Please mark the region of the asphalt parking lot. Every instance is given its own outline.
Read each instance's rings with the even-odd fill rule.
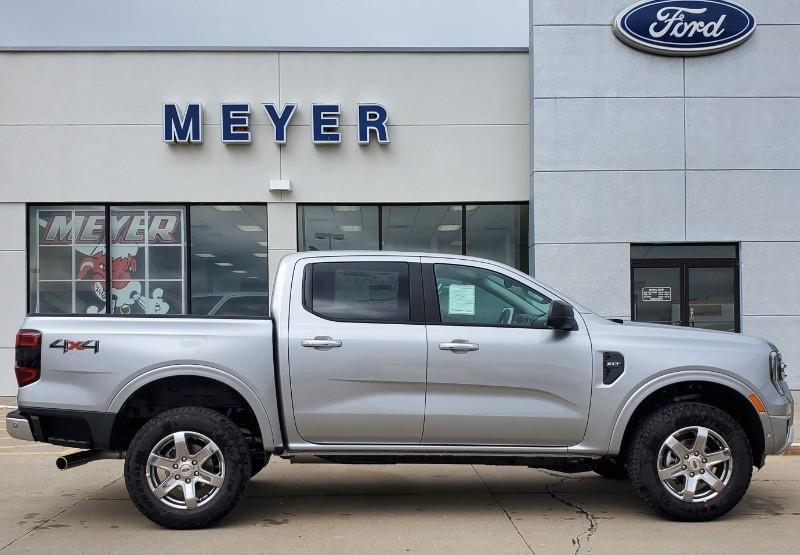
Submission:
[[[100,461],[63,472],[56,470],[55,457],[73,450],[13,440],[0,430],[0,550],[9,553],[221,552],[225,551],[295,553],[624,553],[763,553],[792,552],[797,547],[800,521],[800,456],[770,457],[765,468],[755,474],[748,494],[734,511],[716,522],[693,524],[667,522],[649,511],[625,482],[608,481],[591,473],[570,476],[518,467],[427,465],[350,466],[318,464],[292,464],[276,459],[250,483],[243,500],[231,516],[214,529],[188,532],[168,531],[155,526],[139,514],[128,499],[121,476],[122,461]]]

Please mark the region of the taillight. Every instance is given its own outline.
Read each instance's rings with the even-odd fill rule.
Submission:
[[[23,329],[18,332],[16,337],[15,360],[15,373],[19,388],[34,382],[39,379],[41,371],[41,332],[34,330],[27,330]]]

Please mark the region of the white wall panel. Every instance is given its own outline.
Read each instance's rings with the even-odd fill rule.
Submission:
[[[309,124],[311,120],[310,102],[336,102],[342,105],[341,123],[354,125],[357,120],[356,103],[361,102],[378,102],[388,107],[390,123],[404,125],[484,124],[528,124],[528,53],[476,53],[467,55],[454,53],[282,53],[280,60],[281,101],[302,103],[291,124]]]
[[[523,201],[528,199],[528,125],[476,126],[401,126],[391,128],[392,144],[361,146],[355,142],[355,127],[344,127],[341,145],[318,146],[308,141],[293,141],[287,145],[282,158],[283,177],[292,180],[293,193],[284,197],[295,202],[437,202],[470,201]],[[291,131],[296,132],[308,128],[298,127]]]

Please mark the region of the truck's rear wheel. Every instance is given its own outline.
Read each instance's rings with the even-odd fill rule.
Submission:
[[[201,528],[211,525],[229,513],[241,497],[251,472],[250,452],[244,437],[238,427],[227,417],[210,409],[199,407],[183,407],[163,412],[150,420],[140,429],[130,444],[125,463],[125,480],[127,489],[134,504],[147,518],[164,527],[182,529]]]
[[[693,521],[711,520],[725,514],[737,504],[748,488],[752,473],[752,454],[747,435],[739,424],[727,413],[713,406],[694,402],[685,402],[660,407],[646,417],[636,431],[629,445],[627,468],[632,484],[647,503],[669,518],[676,520]]]

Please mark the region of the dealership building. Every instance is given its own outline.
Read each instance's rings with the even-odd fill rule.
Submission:
[[[301,250],[361,249],[445,252],[492,258],[527,272],[605,316],[745,333],[768,338],[782,349],[793,387],[800,384],[800,286],[800,3],[793,0],[740,0],[725,17],[702,20],[687,0],[681,20],[653,19],[685,35],[721,36],[712,53],[693,51],[686,41],[640,43],[632,38],[645,13],[631,12],[632,0],[411,1],[391,3],[234,0],[223,3],[181,1],[170,3],[46,2],[40,0],[4,6],[0,23],[0,266],[4,273],[0,295],[0,395],[14,394],[13,339],[25,313],[218,316],[266,314],[270,284],[281,256]],[[740,16],[745,23],[727,45],[724,36]]]

